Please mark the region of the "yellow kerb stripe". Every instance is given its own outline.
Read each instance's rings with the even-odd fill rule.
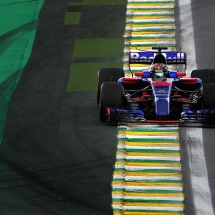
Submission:
[[[151,65],[147,64],[140,64],[142,65],[138,64],[140,65],[135,64],[134,65],[130,65],[130,67],[131,69],[135,67],[142,67],[140,69],[141,71],[143,67],[147,67],[147,68]]]
[[[167,38],[162,38],[162,39],[158,37],[156,38],[137,38],[139,39],[131,38],[130,41],[131,43],[134,42],[132,43],[137,42],[153,42],[151,41],[156,42],[157,42],[161,40],[164,41],[171,41],[169,42],[174,41],[176,40],[172,38],[169,38],[165,37]]]
[[[119,147],[120,145],[125,147],[128,146],[153,146],[151,147],[155,146],[154,147],[158,146],[159,147],[179,147],[179,143],[167,143],[165,142],[161,143],[163,142],[159,143],[155,142],[150,143],[146,142],[127,142],[123,143],[124,142],[118,144]]]
[[[154,32],[141,31],[137,31],[135,32],[125,32],[124,36],[125,35],[135,35],[133,36],[138,35],[145,35],[149,36],[151,33],[151,35],[155,35],[158,34],[157,32],[153,33]],[[162,28],[160,32],[158,33],[161,34],[167,35],[166,34],[168,33],[168,35],[173,34],[171,35],[175,36],[175,32],[168,32],[164,30]]]
[[[162,172],[160,173],[152,172],[154,173],[140,172],[125,172],[124,174],[127,176],[145,176],[149,177],[158,176],[171,176],[180,177],[183,175],[180,173],[166,173]],[[114,175],[116,175],[119,173],[117,171],[117,174],[114,173]]]
[[[124,196],[133,196],[137,197],[135,196],[146,197],[184,197],[184,194],[182,193],[151,193],[135,192],[131,192],[133,193],[127,192],[123,192]],[[113,195],[118,195],[122,194],[122,192],[112,192]]]
[[[114,201],[113,205],[117,206],[121,205],[126,206],[142,206],[157,207],[178,207],[182,208],[181,207],[183,208],[184,206],[184,204],[174,204],[168,203],[170,204],[164,203],[144,203],[128,202],[124,202],[123,204],[120,202]]]
[[[126,24],[126,27],[136,28],[145,27],[145,28],[150,27],[155,27],[155,28],[152,29],[156,29],[156,27],[161,27],[163,26],[168,27],[173,27],[176,25],[173,23],[163,23],[165,24],[161,23],[144,23],[140,24],[134,23],[130,23]],[[160,31],[165,31],[165,29],[160,29]]]
[[[178,212],[167,212],[169,213],[165,212],[158,212],[160,213],[156,212],[149,212],[135,211],[135,214],[134,213],[133,211],[124,211],[122,212],[116,211],[115,210],[113,214],[115,215],[184,215],[184,213]]]
[[[170,19],[174,17],[169,15],[163,16],[158,16],[160,15],[156,16],[152,15],[154,16],[142,16],[138,15],[136,16],[132,16],[132,20],[140,20],[141,21],[147,19]]]
[[[162,13],[168,12],[166,13],[170,12],[174,13],[174,9],[167,9],[163,8],[161,9],[157,8],[156,10],[156,8],[152,9],[148,8],[147,10],[135,9],[128,8],[127,11],[127,13],[140,12],[154,13],[155,12],[164,12]],[[127,17],[129,16],[131,15],[127,15]]]
[[[153,163],[137,162],[127,162],[121,161],[123,162],[118,161],[114,164],[116,165],[120,165],[133,166],[142,166],[151,167],[149,166],[154,167],[181,167],[181,163],[163,163],[161,162],[157,163]]]
[[[161,4],[157,3],[153,3],[147,4],[149,3],[143,3],[139,4],[131,3],[128,2],[128,8],[131,6],[133,6],[137,8],[142,7],[143,7],[143,6],[147,8],[147,7],[151,7],[154,6],[156,8],[165,6],[168,7],[174,7],[175,5],[174,1],[173,3],[166,3],[168,4],[159,3]]]
[[[155,153],[139,152],[126,152],[126,154],[127,156],[138,156],[149,157],[153,156],[154,157],[180,157],[180,153],[162,153],[164,152],[160,153]],[[125,152],[118,152],[115,154],[120,155],[121,155],[125,154]]]
[[[172,142],[174,143],[162,142],[126,142],[125,145],[130,146],[168,146],[170,147],[179,146],[179,143],[176,143]]]
[[[175,187],[182,187],[183,185],[182,183],[178,183],[162,182],[164,183],[155,182],[151,181],[153,182],[121,182],[119,183],[118,181],[114,181],[113,180],[112,185],[119,184],[126,186],[155,186],[170,187],[174,186]]]
[[[160,132],[158,131],[152,132],[136,131],[120,131],[117,133],[121,134],[132,135],[136,135],[139,136],[137,135],[145,136],[143,135],[149,136],[147,135],[156,136],[178,136],[178,132]]]

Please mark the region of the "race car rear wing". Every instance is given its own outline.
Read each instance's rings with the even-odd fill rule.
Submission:
[[[129,64],[147,64],[156,63],[173,64],[182,64],[186,65],[187,59],[186,53],[184,52],[173,52],[169,51],[160,53],[152,51],[139,51],[135,52],[130,52],[129,55]]]

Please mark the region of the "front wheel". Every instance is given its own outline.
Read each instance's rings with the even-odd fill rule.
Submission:
[[[215,70],[213,69],[196,69],[198,70],[193,70],[191,74],[191,77],[194,78],[194,77],[197,78],[201,79],[202,83],[202,84],[215,83]]]
[[[100,121],[104,122],[107,120],[106,109],[107,108],[123,108],[125,96],[124,98],[124,90],[122,84],[117,82],[104,82],[101,87],[101,91],[99,105],[99,113]]]
[[[215,83],[211,83],[209,84],[204,84],[203,87],[203,108],[206,109],[210,109],[215,108],[215,101],[214,97],[215,89]]]
[[[97,103],[99,106],[100,93],[101,89],[101,85],[105,82],[118,82],[118,81],[120,78],[125,76],[125,74],[123,70],[124,69],[114,68],[100,68],[98,72],[98,76],[97,91]]]

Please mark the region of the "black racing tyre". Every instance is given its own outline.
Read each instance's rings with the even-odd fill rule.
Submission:
[[[203,109],[206,109],[215,108],[215,101],[214,97],[215,91],[215,83],[211,83],[209,84],[204,84],[203,87],[203,94],[202,92],[203,98]]]
[[[120,78],[125,76],[125,74],[123,70],[124,69],[114,68],[100,68],[98,72],[98,76],[97,93],[97,103],[99,106],[100,92],[101,86],[103,83],[104,82],[117,82]]]
[[[203,84],[214,83],[215,83],[215,70],[213,69],[196,69],[198,70],[193,70],[191,74],[191,77],[194,78],[194,77],[199,78],[201,79]]]
[[[125,99],[124,94],[124,90],[122,84],[118,82],[104,82],[101,87],[100,101],[99,104],[99,113],[100,121],[105,122],[106,120],[106,109],[107,107],[118,108],[123,108]]]

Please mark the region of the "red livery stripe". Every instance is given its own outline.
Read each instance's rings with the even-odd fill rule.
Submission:
[[[126,77],[128,78],[123,78],[123,82],[121,83],[128,84],[137,84],[138,82],[138,78],[132,78]]]
[[[144,76],[144,72],[135,72],[134,75],[137,76],[142,76],[140,77]]]
[[[108,121],[110,121],[110,108],[106,107],[106,113],[108,116]]]
[[[181,83],[186,84],[192,84],[190,85],[195,84],[197,83],[197,79],[195,78],[184,78],[180,80],[183,82]]]
[[[177,75],[181,77],[182,76],[186,76],[186,72],[177,72]]]
[[[170,82],[166,82],[156,81],[154,83],[153,81],[153,86],[169,86],[170,84]]]

